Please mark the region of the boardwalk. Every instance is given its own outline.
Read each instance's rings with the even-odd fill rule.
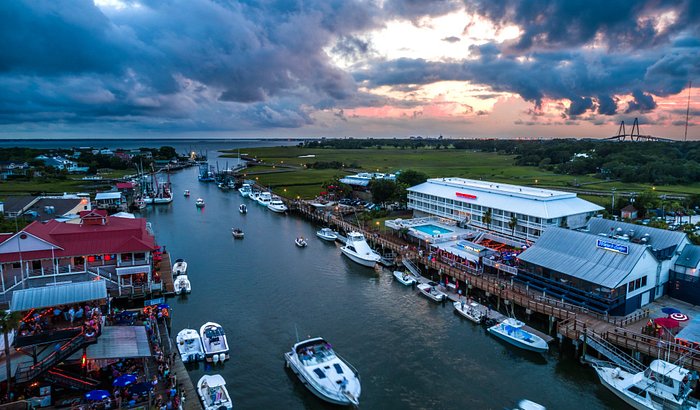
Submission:
[[[199,398],[196,392],[195,387],[178,353],[176,354],[173,364],[173,371],[176,376],[177,382],[181,385],[181,389],[185,391],[186,399],[183,405],[183,410],[201,410],[202,406]]]
[[[174,285],[172,271],[172,262],[169,253],[163,253],[161,261],[158,268],[158,272],[160,276],[163,287],[162,291],[164,295],[170,295],[174,294]]]

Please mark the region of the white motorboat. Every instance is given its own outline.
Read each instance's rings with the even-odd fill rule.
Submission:
[[[187,294],[191,293],[191,284],[187,276],[188,275],[183,274],[176,277],[174,281],[174,288],[175,294],[179,295],[183,294]]]
[[[285,212],[289,209],[279,197],[273,197],[267,207],[268,209],[274,212],[279,213],[283,213]]]
[[[480,307],[479,303],[473,302],[458,301],[453,303],[455,311],[464,317],[478,324],[482,323],[482,322],[486,317],[486,315]]]
[[[248,213],[247,212],[247,206],[244,204],[240,204],[239,209],[239,213],[244,214]]]
[[[259,190],[253,190],[249,195],[248,197],[253,200],[257,202],[258,199],[261,193]]]
[[[272,195],[270,192],[264,191],[266,192],[261,192],[257,199],[256,200],[259,205],[266,207],[268,206],[272,199]]]
[[[347,236],[346,242],[344,246],[340,247],[341,252],[356,263],[369,267],[374,267],[376,263],[380,261],[381,256],[373,250],[371,248],[367,243],[363,235],[358,232],[350,232]]]
[[[252,192],[252,188],[250,184],[244,183],[238,190],[242,197],[243,196],[244,198],[250,196]]]
[[[488,332],[497,337],[513,345],[521,348],[527,350],[543,353],[548,351],[548,344],[540,337],[527,331],[522,329],[525,325],[523,322],[513,318],[506,318],[504,321],[488,328]]]
[[[302,237],[297,237],[295,240],[295,244],[299,247],[306,247],[308,244],[306,240]]]
[[[447,298],[446,294],[437,288],[438,284],[435,282],[427,282],[429,283],[418,284],[417,287],[421,293],[430,299],[437,302],[441,302]]]
[[[198,198],[195,203],[196,207],[201,208],[205,206],[205,202],[204,199],[200,198]]]
[[[393,275],[397,280],[398,281],[404,285],[409,286],[410,286],[416,283],[416,280],[414,276],[407,272],[395,271],[394,270]]]
[[[215,363],[222,362],[222,363],[229,358],[229,349],[226,336],[224,330],[218,323],[208,322],[200,327],[200,334],[205,354],[206,361]]]
[[[525,399],[518,401],[517,407],[512,410],[546,410],[546,407],[543,406],[537,403],[530,400]]]
[[[694,378],[688,369],[659,359],[653,361],[645,371],[634,373],[626,371],[614,364],[600,361],[593,362],[593,366],[602,384],[609,389],[617,396],[635,409],[649,409],[653,410],[672,409],[682,409],[687,410],[700,408],[698,401],[689,396],[693,389],[692,382]]]
[[[313,338],[296,343],[289,352],[285,353],[286,364],[315,395],[324,400],[334,404],[358,406],[361,389],[359,373],[347,362],[335,353],[330,344],[321,338]]]
[[[338,237],[337,233],[330,228],[323,228],[315,233],[320,238],[327,241],[333,242],[338,239]]]
[[[239,228],[236,228],[232,229],[232,236],[236,239],[243,239],[244,237],[244,232]]]
[[[176,341],[178,350],[183,363],[194,362],[201,360],[205,357],[200,336],[195,329],[183,329],[177,334]]]
[[[172,268],[172,272],[173,276],[183,275],[186,274],[187,270],[187,262],[184,261],[184,259],[177,259],[175,263]]]
[[[190,190],[185,190],[184,193],[184,197],[189,197],[190,195]]]
[[[214,375],[205,375],[201,377],[197,383],[197,392],[202,402],[204,410],[214,410],[233,409],[233,403],[229,394],[225,386],[226,382],[221,375],[216,374]]]

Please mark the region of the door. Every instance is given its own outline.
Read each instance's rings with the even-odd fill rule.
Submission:
[[[641,306],[644,306],[649,303],[650,299],[650,291],[647,291],[643,293],[641,299]]]

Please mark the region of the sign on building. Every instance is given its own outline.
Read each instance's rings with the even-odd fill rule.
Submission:
[[[597,239],[597,247],[606,250],[623,254],[627,255],[629,251],[628,246],[600,239]]]

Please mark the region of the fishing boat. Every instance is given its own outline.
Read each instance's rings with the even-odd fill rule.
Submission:
[[[543,353],[548,351],[548,345],[542,338],[527,331],[522,328],[526,325],[522,322],[513,318],[506,318],[505,320],[495,325],[488,328],[488,332],[497,337],[517,347],[527,350]]]
[[[190,190],[185,190],[184,193],[184,197],[189,197],[190,195]]]
[[[475,302],[471,302],[467,303],[463,301],[458,301],[453,303],[454,308],[457,313],[477,324],[481,324],[486,317],[486,315],[480,308],[479,304]]]
[[[322,229],[316,232],[316,235],[323,240],[333,242],[338,239],[338,237],[337,233],[330,228],[322,228]]]
[[[239,228],[236,228],[232,229],[232,236],[236,239],[243,239],[244,237],[244,232]]]
[[[240,204],[239,207],[239,213],[244,214],[248,213],[247,212],[247,206],[244,204]]]
[[[295,242],[296,246],[301,247],[306,247],[308,244],[306,240],[302,237],[297,237],[295,240]]]
[[[698,401],[690,396],[696,381],[690,371],[680,366],[657,358],[652,362],[646,370],[634,373],[622,369],[615,364],[601,361],[594,361],[592,364],[602,384],[609,389],[617,396],[629,405],[636,409],[649,409],[653,410],[672,409],[682,409],[687,410],[700,408]]]
[[[360,375],[350,364],[335,353],[330,344],[322,338],[312,338],[297,343],[292,346],[291,351],[285,353],[286,364],[299,378],[304,385],[319,398],[334,404],[358,406],[361,392]]]
[[[438,283],[430,281],[430,282],[417,285],[417,287],[421,293],[430,299],[437,302],[441,302],[447,298],[447,295],[443,292],[437,289]]]
[[[395,271],[392,273],[396,280],[403,284],[403,285],[410,286],[416,283],[416,280],[414,276],[407,272]]]
[[[233,403],[229,394],[225,386],[226,382],[222,376],[218,374],[212,375],[205,375],[201,377],[197,383],[197,392],[202,402],[204,410],[212,410],[233,409]]]
[[[206,361],[215,363],[222,362],[222,363],[229,358],[229,349],[225,333],[223,329],[218,323],[208,322],[200,327],[200,335],[204,350]]]
[[[183,275],[186,274],[187,268],[187,262],[184,261],[184,259],[177,259],[175,263],[172,268],[172,272],[173,276]]]
[[[176,341],[178,350],[183,363],[194,362],[201,360],[205,357],[200,336],[195,329],[183,329],[177,334]]]
[[[381,259],[381,256],[373,250],[371,248],[367,243],[363,235],[358,232],[350,232],[347,237],[345,245],[340,248],[341,252],[356,263],[369,267],[374,267],[377,262]]]
[[[170,177],[168,173],[167,182],[159,181],[154,173],[152,176],[152,181],[151,188],[143,197],[143,201],[147,204],[167,204],[173,202],[173,196],[171,187]]]
[[[272,199],[272,194],[269,192],[265,191],[260,193],[256,200],[259,205],[266,207],[268,206]]]
[[[289,209],[279,197],[273,197],[267,207],[268,209],[274,212],[279,213],[283,213],[285,212]]]
[[[175,278],[174,283],[174,291],[176,295],[188,294],[191,293],[191,284],[187,276],[188,275],[180,275]]]
[[[202,198],[198,198],[195,203],[196,207],[201,208],[205,206],[205,202]]]
[[[215,181],[215,177],[214,173],[208,163],[202,163],[199,167],[199,171],[198,180],[201,182],[210,182]]]
[[[250,184],[244,183],[238,190],[242,197],[243,196],[244,198],[250,196],[252,192],[252,189]]]

